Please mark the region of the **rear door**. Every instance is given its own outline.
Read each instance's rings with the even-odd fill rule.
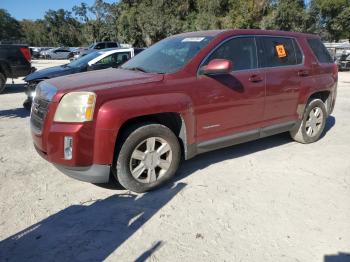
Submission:
[[[298,100],[301,86],[301,78],[309,76],[303,65],[303,56],[299,46],[294,38],[269,36],[260,36],[257,37],[259,60],[260,67],[266,80],[266,93],[264,113],[264,125],[269,125],[296,120],[298,116],[297,113]]]
[[[335,65],[333,60],[331,56],[328,51],[319,38],[308,38],[307,41],[310,48],[315,57],[315,61],[312,64],[312,73],[314,78],[318,85],[313,87],[316,89],[328,89],[332,87],[335,83],[337,79],[335,72]]]
[[[230,74],[214,76],[199,75],[196,85],[198,86],[197,92],[194,97],[196,100],[197,130],[198,140],[203,141],[217,137],[258,128],[263,115],[265,88],[265,81],[263,76],[258,68],[255,37],[251,36],[245,37],[234,37],[225,41],[214,50],[203,62],[201,66],[207,65],[212,59],[224,59],[231,60],[233,64],[233,70]]]

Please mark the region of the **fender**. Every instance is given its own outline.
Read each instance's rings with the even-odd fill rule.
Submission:
[[[327,85],[323,88],[319,88],[314,84],[315,79],[311,78],[306,78],[308,79],[304,79],[302,84],[303,88],[300,90],[298,102],[297,113],[300,120],[301,118],[302,120],[305,107],[312,95],[313,95],[320,92],[330,92],[330,94],[329,98],[331,98],[330,101],[326,101],[327,105],[326,104],[327,109],[330,113],[333,102],[334,98],[334,93],[337,87],[337,82],[330,78],[326,80]]]
[[[116,99],[104,103],[98,110],[95,127],[96,127],[94,147],[94,163],[103,164],[111,164],[113,161],[114,149],[119,130],[124,123],[129,120],[138,117],[162,113],[179,113],[181,117],[185,127],[180,133],[184,136],[183,140],[185,149],[186,160],[194,155],[191,150],[190,145],[195,143],[195,118],[193,112],[192,100],[189,96],[183,93],[164,93],[162,94],[155,94],[149,95]]]

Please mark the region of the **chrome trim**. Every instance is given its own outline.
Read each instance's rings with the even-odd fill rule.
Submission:
[[[53,97],[57,92],[57,88],[49,83],[44,81],[43,81],[39,83],[36,88],[36,96],[45,100],[49,102],[51,102],[51,101]]]
[[[31,130],[36,134],[41,136],[42,132],[48,111],[49,111],[50,104],[53,97],[57,92],[57,88],[50,84],[44,81],[38,84],[35,90],[36,90],[36,95],[33,100],[30,117],[30,122]]]

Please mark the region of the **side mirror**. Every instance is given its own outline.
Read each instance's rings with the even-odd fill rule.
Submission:
[[[230,60],[222,59],[212,59],[208,64],[208,65],[202,67],[202,74],[207,75],[216,75],[229,74],[232,70],[233,66],[231,61]]]

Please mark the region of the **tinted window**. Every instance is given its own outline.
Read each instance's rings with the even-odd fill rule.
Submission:
[[[317,59],[320,63],[333,63],[332,57],[330,55],[328,51],[321,41],[321,40],[316,38],[314,39],[309,39],[307,40],[309,45]]]
[[[261,67],[273,67],[293,65],[300,64],[302,60],[302,54],[294,39],[289,38],[277,37],[259,37],[259,57],[261,57]]]
[[[105,57],[96,63],[97,64],[107,64],[120,65],[124,63],[130,59],[130,52],[126,52],[122,53],[115,53]]]
[[[211,54],[204,64],[207,65],[211,60],[216,59],[224,59],[231,60],[233,64],[233,71],[248,69],[253,69],[257,67],[257,60],[255,39],[252,37],[237,37],[239,38],[234,38],[225,42]]]
[[[96,45],[95,48],[96,49],[104,49],[105,48],[105,44],[104,43],[100,43]]]
[[[293,44],[295,52],[296,58],[296,62],[297,64],[301,64],[303,61],[303,53],[301,51],[299,46],[295,40],[293,38],[292,42],[293,40]]]
[[[134,55],[136,55],[142,52],[143,51],[145,50],[142,48],[135,48],[134,51]]]
[[[167,73],[172,73],[177,71],[185,65],[204,47],[211,41],[212,37],[207,36],[199,37],[192,37],[178,36],[165,39],[159,42],[148,48],[131,59],[121,67],[125,69],[135,70],[137,68],[142,70],[146,72]]]
[[[107,48],[119,47],[118,46],[118,44],[116,43],[110,42],[112,43],[107,43]]]

